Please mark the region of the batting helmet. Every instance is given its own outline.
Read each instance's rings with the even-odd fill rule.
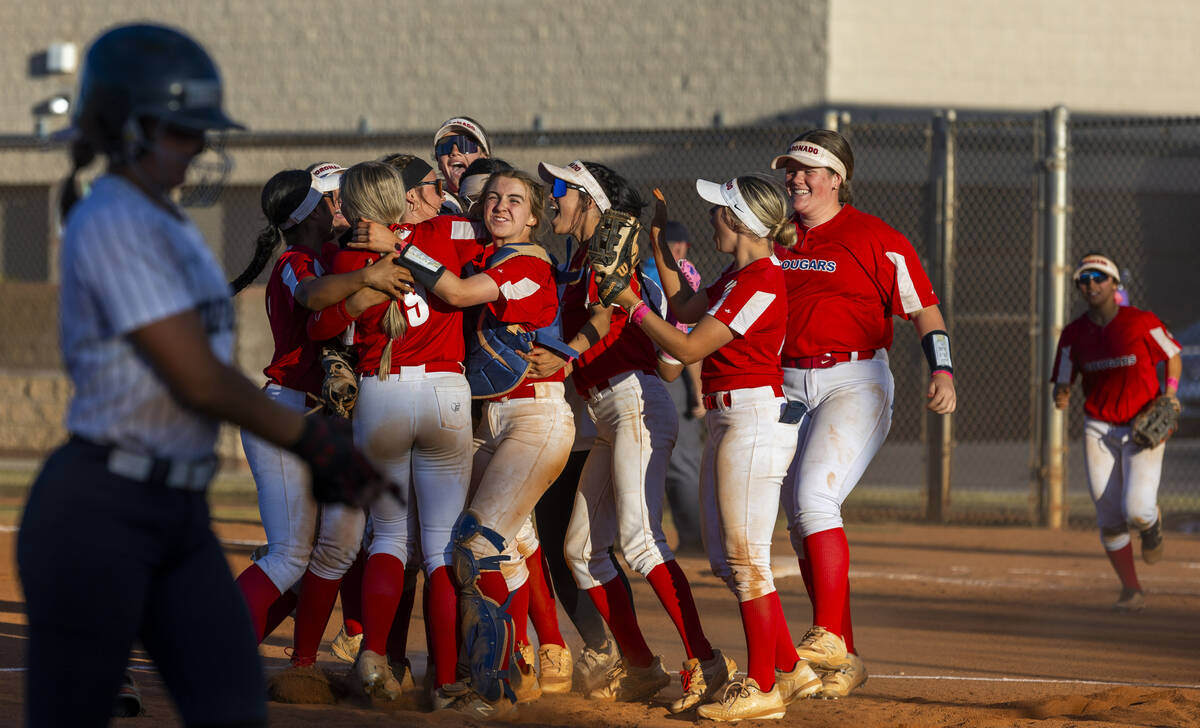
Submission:
[[[229,118],[222,109],[222,84],[217,68],[205,50],[190,37],[172,28],[147,23],[112,28],[93,41],[84,60],[73,125],[97,150],[109,154],[122,154],[128,146],[141,138],[138,119],[151,118],[197,131],[245,128]]]

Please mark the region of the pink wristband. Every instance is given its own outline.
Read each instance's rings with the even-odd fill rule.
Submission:
[[[1178,391],[1179,383],[1179,379],[1175,377],[1166,377],[1166,389],[1173,389]]]
[[[642,321],[650,312],[650,308],[642,301],[640,300],[629,313],[628,318],[635,325],[640,326]]]
[[[953,373],[949,371],[940,369],[935,371],[931,372],[931,378],[935,374],[943,374],[952,379],[953,379]]]

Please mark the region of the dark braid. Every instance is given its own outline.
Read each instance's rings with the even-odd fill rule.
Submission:
[[[72,142],[69,149],[72,160],[72,165],[70,173],[64,180],[61,187],[59,204],[60,220],[64,221],[72,208],[83,196],[77,180],[78,173],[95,159],[97,153],[93,145],[81,136]]]
[[[258,234],[255,243],[255,253],[247,268],[230,284],[235,294],[243,289],[255,280],[274,256],[275,251],[284,236],[279,227],[284,224],[293,210],[305,199],[312,184],[312,174],[303,170],[285,170],[274,175],[264,186],[261,197],[261,206],[268,223]]]

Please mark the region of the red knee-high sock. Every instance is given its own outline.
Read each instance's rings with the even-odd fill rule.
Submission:
[[[343,625],[347,635],[354,636],[361,634],[363,630],[362,623],[362,585],[367,555],[366,549],[362,548],[356,558],[344,576],[340,589],[340,594],[343,617]]]
[[[395,661],[403,660],[406,656],[411,617],[414,608],[418,570],[410,568],[405,571],[405,579],[400,601],[397,608],[389,634],[387,645],[387,655]]]
[[[1142,591],[1137,575],[1134,560],[1132,542],[1117,551],[1105,551],[1124,588],[1136,591]]]
[[[529,583],[527,581],[512,592],[512,600],[508,611],[513,620],[514,632],[514,641],[517,646],[530,644],[528,632],[528,624],[530,597]]]
[[[268,609],[263,638],[264,639],[272,634],[292,612],[297,607],[298,595],[294,590],[289,589],[283,592],[277,600]]]
[[[405,566],[401,560],[389,554],[378,553],[369,556],[364,570],[362,603],[364,636],[363,648],[379,654],[386,654],[389,633],[403,592]]]
[[[434,662],[436,675],[435,686],[441,686],[455,681],[455,672],[459,649],[458,642],[459,630],[457,624],[457,590],[451,578],[449,568],[439,566],[426,580],[427,592],[429,596],[424,614],[428,632],[430,652]]]
[[[846,596],[842,620],[842,636],[848,652],[857,654],[854,644],[851,615],[849,583],[847,579]]]
[[[484,571],[477,582],[477,586],[481,594],[495,601],[502,606],[507,599],[509,592],[506,582],[502,574],[498,571]]]
[[[635,667],[648,667],[654,659],[641,631],[634,613],[632,601],[621,579],[615,578],[599,586],[588,589],[587,593],[605,621],[618,644],[626,660]]]
[[[566,646],[559,628],[556,601],[540,545],[526,561],[530,574],[528,583],[529,589],[529,617],[537,634],[540,645],[554,644],[562,647]]]
[[[713,657],[712,648],[703,631],[688,580],[675,560],[669,560],[655,567],[646,577],[676,627],[681,638],[688,658],[697,658],[705,662]]]
[[[257,564],[253,564],[242,572],[236,580],[249,609],[256,636],[257,642],[261,643],[265,637],[269,609],[281,595],[280,591],[262,569]]]
[[[748,648],[748,677],[753,678],[764,692],[770,691],[774,686],[776,661],[775,646],[776,619],[770,594],[747,601],[739,602],[739,606]]]
[[[315,664],[318,648],[336,601],[341,579],[325,579],[314,574],[307,569],[302,580],[301,592],[297,608],[292,665],[308,665]]]
[[[806,558],[811,564],[813,576],[813,599],[814,623],[839,636],[843,636],[842,623],[848,601],[848,583],[849,551],[844,529],[836,528],[810,535],[804,539]]]
[[[786,620],[778,592],[776,591],[766,596],[770,601],[774,624],[774,636],[775,642],[774,653],[775,667],[785,671],[792,671],[798,659],[796,650]]]

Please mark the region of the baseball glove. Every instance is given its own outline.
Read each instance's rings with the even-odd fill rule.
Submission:
[[[638,241],[641,225],[637,218],[629,214],[610,209],[602,214],[594,234],[589,244],[588,255],[590,265],[597,274],[597,283],[600,301],[605,306],[610,306],[619,294],[627,288],[639,262]]]
[[[1180,413],[1180,407],[1178,400],[1164,393],[1148,403],[1131,421],[1131,438],[1135,444],[1145,448],[1156,447],[1166,441],[1177,430]]]
[[[356,401],[358,390],[358,380],[354,370],[354,356],[350,351],[338,346],[328,345],[322,348],[321,362],[325,375],[322,385],[321,400],[326,412],[331,415],[349,419]]]

